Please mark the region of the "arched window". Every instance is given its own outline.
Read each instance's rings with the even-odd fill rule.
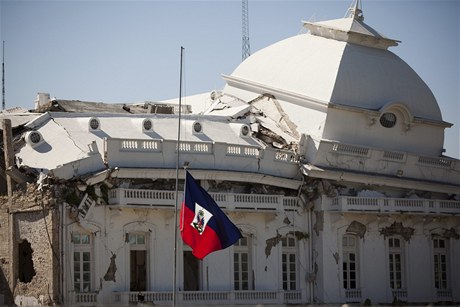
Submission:
[[[443,295],[439,295],[441,292],[449,289],[449,271],[448,242],[447,238],[435,236],[433,239],[433,254],[434,276],[434,283],[435,287],[438,291],[438,296],[445,296]]]
[[[286,237],[282,238],[282,280],[283,290],[289,291],[290,290],[297,290],[297,263],[298,257],[296,239],[293,234],[288,234]]]
[[[131,232],[126,236],[130,246],[130,287],[130,291],[147,291],[147,237],[146,233],[142,232]]]
[[[389,261],[389,269],[390,285],[391,289],[396,290],[405,288],[405,284],[404,261],[405,258],[404,253],[404,241],[400,237],[394,236],[396,237],[388,237],[388,247],[389,255],[388,253]]]
[[[358,255],[359,248],[358,244],[359,242],[357,236],[349,234],[345,234],[342,239],[342,264],[343,284],[343,288],[348,290],[353,289],[359,289],[359,283],[360,285],[359,276],[359,253]]]
[[[250,236],[245,235],[241,238],[235,243],[233,248],[234,264],[234,290],[253,290],[253,275],[252,264],[251,245],[252,241]]]
[[[91,234],[82,232],[74,232],[71,236],[71,241],[73,244],[73,276],[74,288],[75,292],[79,293],[86,292],[91,292],[93,287],[92,282],[94,272],[92,254],[92,243],[93,239]]]

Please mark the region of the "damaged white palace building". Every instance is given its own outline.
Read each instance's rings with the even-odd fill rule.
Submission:
[[[230,304],[409,303],[460,303],[460,161],[443,155],[444,132],[451,124],[443,121],[437,101],[423,80],[402,60],[388,49],[400,42],[385,37],[364,23],[361,10],[356,6],[347,17],[323,22],[303,22],[309,32],[283,40],[257,52],[240,64],[232,74],[224,76],[226,84],[222,90],[186,98],[182,107],[180,142],[177,147],[179,109],[177,103],[108,104],[51,98],[46,94],[39,94],[34,112],[18,109],[2,112],[4,163],[1,182],[4,195],[0,209],[0,270],[1,304],[126,305],[140,301],[166,305],[173,303],[173,287],[179,304]],[[177,278],[173,279],[175,208],[182,200],[184,165],[211,195],[244,235],[236,244],[198,261],[179,237],[177,251]],[[176,194],[176,168],[179,153],[179,190]]]

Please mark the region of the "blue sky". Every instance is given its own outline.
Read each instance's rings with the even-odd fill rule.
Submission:
[[[1,40],[5,40],[6,108],[18,106],[33,109],[36,92],[47,92],[56,98],[110,102],[132,102],[155,101],[178,97],[179,93],[180,46],[185,46],[184,72],[185,96],[223,88],[224,84],[220,74],[230,74],[241,61],[241,1],[57,1],[40,1],[0,0]],[[446,130],[445,147],[448,155],[459,158],[460,146],[460,60],[460,1],[456,0],[384,0],[363,0],[362,6],[366,23],[384,35],[402,41],[401,45],[389,49],[410,65],[431,88],[441,108],[443,120],[454,123],[454,127]],[[329,1],[265,1],[249,0],[249,27],[251,54],[277,41],[301,33],[302,20],[315,21],[342,18],[353,0]]]

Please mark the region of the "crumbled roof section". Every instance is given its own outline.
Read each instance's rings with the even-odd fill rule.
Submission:
[[[92,102],[76,100],[54,99],[46,105],[37,110],[39,112],[58,112],[81,113],[101,113],[124,114],[174,114],[178,112],[178,107],[170,104],[152,102],[136,103],[126,104],[114,103]],[[182,106],[182,112],[187,113],[191,112],[190,107],[186,106]]]
[[[1,113],[3,114],[10,113],[8,114],[15,113],[29,113],[29,110],[26,109],[21,107],[13,107],[15,108],[11,108],[4,110],[2,110]]]
[[[41,116],[42,114],[35,113],[31,113],[26,110],[19,108],[15,108],[18,109],[12,112],[8,112],[11,110],[3,110],[0,114],[0,121],[3,119],[10,119],[12,128],[16,128],[17,127],[22,126],[35,119]],[[1,131],[3,129],[1,124],[0,123],[0,127]],[[22,111],[24,112],[19,112]]]

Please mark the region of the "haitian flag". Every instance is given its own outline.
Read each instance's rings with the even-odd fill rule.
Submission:
[[[192,254],[200,260],[210,253],[219,250],[224,249],[232,245],[243,236],[237,227],[233,224],[212,198],[195,180],[186,170],[186,176],[184,198],[182,205],[180,219],[180,228],[183,241],[192,248]]]

